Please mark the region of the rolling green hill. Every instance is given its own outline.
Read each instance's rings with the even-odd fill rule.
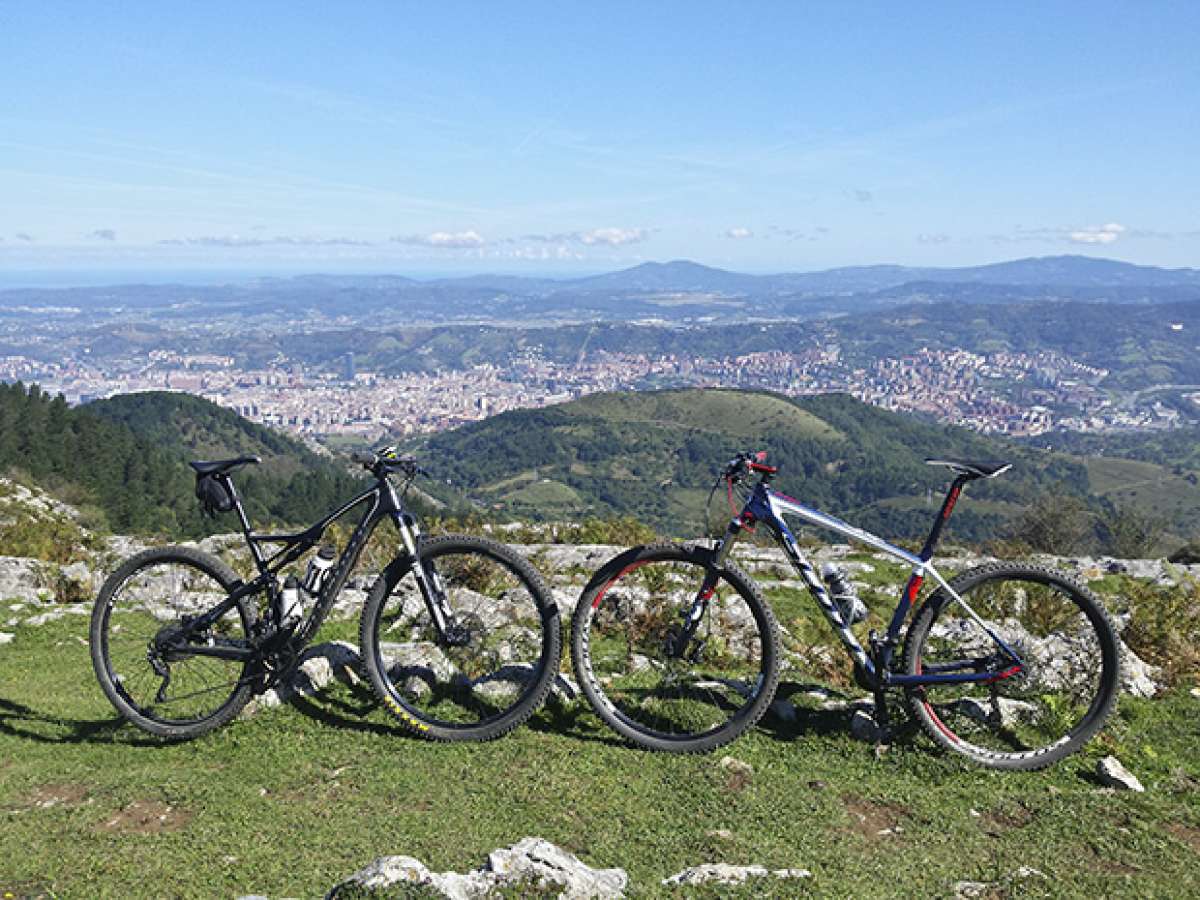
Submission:
[[[207,401],[181,394],[153,393],[130,395],[75,408],[35,387],[0,385],[0,470],[29,480],[88,511],[90,525],[123,533],[160,533],[174,538],[191,537],[234,525],[232,518],[222,518],[217,525],[202,518],[194,494],[194,475],[185,463],[188,459],[232,456],[245,453],[262,455],[264,465],[240,472],[236,480],[255,522],[305,524],[353,491],[358,483],[339,462],[319,456],[295,440],[254,424]]]
[[[767,393],[718,390],[681,390],[624,394],[598,394],[555,407],[510,412],[415,442],[418,452],[476,502],[498,512],[550,519],[582,515],[632,514],[671,534],[695,534],[702,525],[704,503],[716,469],[737,450],[765,449],[781,468],[777,486],[807,502],[892,536],[922,536],[947,481],[947,470],[923,465],[926,455],[1013,459],[1014,470],[993,481],[974,484],[956,514],[953,530],[960,539],[980,540],[1001,534],[1005,522],[1034,498],[1053,489],[1073,493],[1098,506],[1101,502],[1090,492],[1087,467],[1080,461],[869,407],[841,394],[794,399]]]

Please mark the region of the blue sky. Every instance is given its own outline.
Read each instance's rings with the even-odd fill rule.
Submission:
[[[605,270],[652,259],[686,258],[743,271],[798,270],[881,262],[959,266],[1022,256],[1078,252],[1170,266],[1200,265],[1200,69],[1195,50],[1200,4],[817,4],[604,3],[110,4],[9,2],[0,10],[0,269],[200,269],[436,272]]]

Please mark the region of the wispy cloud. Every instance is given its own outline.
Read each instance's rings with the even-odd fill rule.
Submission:
[[[116,240],[116,232],[112,229],[98,229],[91,232],[88,237],[99,240],[111,242]]]
[[[753,231],[746,227],[739,226],[728,229],[724,232],[724,236],[731,239],[744,239],[753,237]]]
[[[643,228],[624,228],[608,227],[594,229],[584,232],[578,236],[579,242],[587,246],[599,245],[616,246],[639,243],[647,239],[649,235],[648,230]]]
[[[14,235],[17,240],[28,243],[33,242],[34,238],[30,234],[22,232],[19,232]]]
[[[1035,227],[1018,226],[1010,232],[990,235],[991,240],[998,243],[1070,243],[1092,245],[1107,245],[1115,242],[1126,234],[1136,234],[1120,223],[1111,222],[1106,224],[1093,226]]]
[[[371,242],[341,237],[325,238],[294,236],[279,236],[267,238],[253,237],[244,237],[236,234],[225,236],[199,236],[158,240],[159,245],[213,247],[234,248],[241,247],[286,246],[374,246]]]
[[[951,239],[949,235],[942,233],[922,233],[917,235],[917,242],[924,244],[931,244],[938,245],[948,243]]]
[[[637,227],[633,228],[604,227],[580,231],[522,235],[520,240],[530,242],[552,244],[578,244],[586,246],[618,246],[638,243],[646,240],[652,234],[649,229]]]
[[[1068,238],[1071,242],[1087,244],[1110,244],[1116,241],[1127,229],[1123,225],[1114,222],[1099,226],[1090,226],[1069,232]]]
[[[391,238],[392,242],[406,245],[448,249],[471,249],[481,247],[488,243],[486,239],[474,229],[460,232],[452,232],[438,231],[423,235],[396,236]]]

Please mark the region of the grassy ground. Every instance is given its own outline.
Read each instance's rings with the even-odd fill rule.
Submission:
[[[409,854],[440,870],[465,870],[481,864],[489,850],[537,834],[570,850],[592,865],[626,867],[634,896],[659,896],[661,879],[689,865],[717,861],[810,869],[814,878],[771,888],[823,896],[948,896],[959,879],[997,882],[1026,864],[1047,876],[1013,883],[991,896],[1195,896],[1200,890],[1200,756],[1195,752],[1200,702],[1181,690],[1156,702],[1123,701],[1118,719],[1101,743],[1048,773],[995,775],[966,766],[910,735],[880,760],[848,736],[846,714],[805,709],[795,726],[767,726],[711,757],[649,755],[615,743],[584,706],[547,710],[514,735],[487,745],[430,745],[398,732],[363,690],[336,685],[309,703],[268,712],[192,743],[164,746],[117,722],[95,684],[84,644],[86,617],[74,617],[39,628],[23,628],[0,651],[0,895],[230,897],[245,893],[312,898],[381,854]],[[1105,793],[1090,776],[1097,755],[1115,750],[1148,786],[1145,795]],[[718,763],[726,751],[755,768],[749,781],[729,775]]]

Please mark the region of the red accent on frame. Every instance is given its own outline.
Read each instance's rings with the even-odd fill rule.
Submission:
[[[943,520],[948,520],[953,509],[961,492],[961,487],[956,485],[952,489],[947,499],[942,516]]]
[[[644,560],[631,564],[625,568],[606,583],[597,594],[592,603],[592,608],[597,609],[608,589],[620,579],[630,572],[643,565],[647,564],[650,560]]]
[[[922,586],[924,578],[920,575],[913,575],[910,579],[906,591],[907,600],[911,604],[915,602],[916,596]]]
[[[1008,678],[1022,671],[1022,666],[1018,665],[1014,665],[1009,668],[990,677],[986,681],[986,683],[993,683],[1000,680]]]

